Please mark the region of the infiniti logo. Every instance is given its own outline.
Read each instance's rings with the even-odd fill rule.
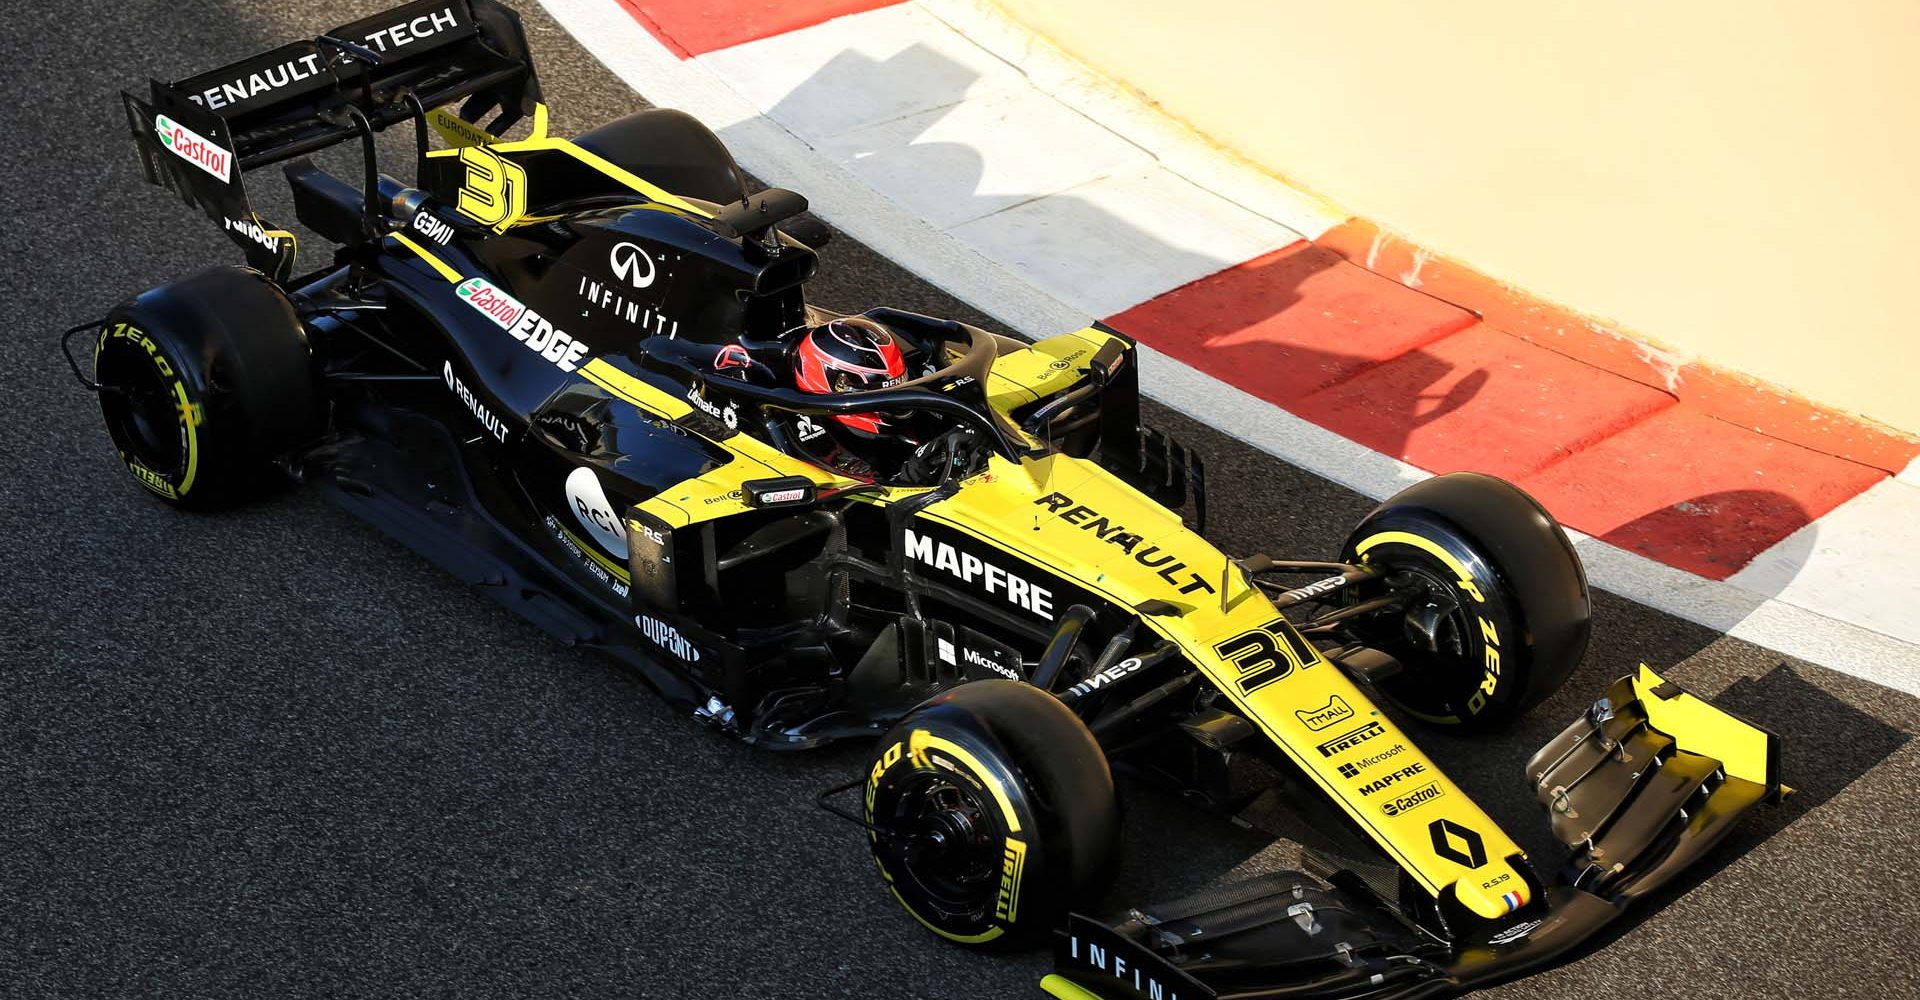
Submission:
[[[648,288],[654,282],[656,275],[655,265],[649,255],[634,243],[622,242],[614,246],[610,254],[610,265],[614,274],[638,289]]]

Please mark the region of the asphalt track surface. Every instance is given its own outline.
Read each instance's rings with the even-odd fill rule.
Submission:
[[[813,808],[813,792],[854,772],[864,747],[782,756],[734,745],[666,707],[625,669],[557,643],[312,494],[293,493],[217,517],[176,514],[139,489],[114,461],[92,399],[74,385],[53,344],[59,327],[101,313],[118,297],[238,253],[213,226],[142,183],[115,91],[212,67],[386,6],[382,4],[88,2],[10,6],[1,46],[0,150],[3,417],[0,435],[0,996],[11,997],[973,997],[1030,996],[1047,960],[1039,953],[981,955],[942,944],[905,917],[881,889],[856,833]],[[1786,736],[1785,774],[1801,793],[1732,836],[1687,893],[1661,896],[1606,948],[1489,996],[1912,996],[1920,974],[1920,896],[1907,887],[1917,868],[1920,702],[1599,594],[1594,647],[1563,693],[1513,730],[1475,742],[1418,732],[1423,744],[1541,859],[1543,822],[1519,778],[1525,756],[1616,677],[1642,659]],[[1167,416],[1209,459],[1219,539],[1228,550],[1330,556],[1368,502],[1236,442]],[[1270,860],[1269,838],[1217,822],[1156,791],[1128,786],[1128,843],[1110,909],[1225,880]],[[523,4],[558,133],[576,132],[641,105],[530,3]],[[984,317],[843,237],[826,250],[814,300],[845,309],[883,303],[983,322]],[[271,218],[290,218],[277,176],[261,173],[253,190]]]

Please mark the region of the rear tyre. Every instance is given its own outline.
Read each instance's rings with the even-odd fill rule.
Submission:
[[[322,423],[312,355],[302,325],[290,302],[266,276],[247,268],[223,267],[206,270],[144,293],[116,307],[108,316],[97,343],[94,360],[104,422],[122,461],[140,484],[175,506],[197,509],[224,507],[284,481],[269,460],[316,436]]]
[[[1407,599],[1402,612],[1374,616],[1361,630],[1363,640],[1400,660],[1403,670],[1376,683],[1390,700],[1427,722],[1469,729],[1489,728],[1511,721],[1555,692],[1583,657],[1590,629],[1590,597],[1583,568],[1562,528],[1534,499],[1507,482],[1474,472],[1436,476],[1399,493],[1369,513],[1349,537],[1342,559],[1382,570],[1388,586]],[[1349,601],[1378,595],[1378,590],[1360,589]]]
[[[864,801],[872,851],[889,888],[911,915],[943,938],[969,945],[1032,943],[1056,927],[1071,906],[1092,900],[1108,881],[1119,831],[1112,779],[1103,752],[1082,722],[1053,696],[1020,682],[994,680],[966,683],[924,703],[887,733],[871,763]]]

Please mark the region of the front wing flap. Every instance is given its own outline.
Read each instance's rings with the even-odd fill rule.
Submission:
[[[1629,906],[1698,860],[1756,806],[1791,791],[1778,782],[1779,738],[1688,693],[1645,667],[1620,680],[1588,712],[1533,756],[1526,773],[1568,854],[1559,877],[1542,896],[1504,919],[1443,926],[1419,921],[1383,901],[1354,873],[1340,871],[1322,879],[1296,872],[1276,872],[1186,900],[1134,908],[1116,921],[1099,921],[1076,913],[1056,943],[1056,972],[1042,981],[1043,990],[1063,1000],[1187,1000],[1277,998],[1403,998],[1451,995],[1538,969],[1590,940]]]

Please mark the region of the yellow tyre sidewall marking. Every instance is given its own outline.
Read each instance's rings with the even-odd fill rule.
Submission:
[[[1456,584],[1479,604],[1489,603],[1463,562],[1431,539],[1406,531],[1387,531],[1371,535],[1355,546],[1364,564],[1368,551],[1381,544],[1403,544],[1417,549],[1438,559],[1456,575]],[[1475,618],[1487,651],[1486,673],[1473,699],[1469,700],[1470,714],[1476,715],[1498,687],[1498,680],[1501,675],[1501,659],[1504,649],[1498,628],[1487,618],[1476,613]],[[1457,721],[1457,717],[1433,717],[1408,709],[1415,715],[1428,721],[1443,723]]]
[[[197,478],[198,458],[197,429],[203,417],[203,409],[189,398],[184,381],[154,341],[138,328],[125,322],[103,327],[96,348],[94,360],[97,373],[100,357],[111,339],[123,339],[144,349],[162,378],[170,383],[175,397],[177,422],[181,432],[185,463],[180,482],[176,484],[158,471],[149,468],[126,452],[119,453],[123,462],[142,486],[168,499],[176,500],[185,496]]]
[[[963,767],[968,775],[988,790],[1006,823],[1007,834],[1004,839],[1002,892],[996,897],[995,918],[1011,920],[1016,914],[1027,849],[1024,839],[1013,836],[1023,829],[1004,785],[966,748],[925,730],[911,730],[906,741],[896,743],[880,754],[869,776],[865,797],[867,821],[872,824],[874,794],[882,778],[904,759],[917,770],[934,768],[927,751],[937,751]],[[893,877],[876,854],[876,863],[896,900],[918,922],[940,936],[959,943],[980,944],[995,940],[1005,933],[1005,927],[995,926],[975,935],[959,935],[938,927],[921,916],[894,886]]]
[[[1479,603],[1486,603],[1486,599],[1464,564],[1434,541],[1419,535],[1402,531],[1387,531],[1370,536],[1356,546],[1356,551],[1365,563],[1365,557],[1369,550],[1381,544],[1397,543],[1407,545],[1425,552],[1439,560],[1456,574],[1456,583]]]

